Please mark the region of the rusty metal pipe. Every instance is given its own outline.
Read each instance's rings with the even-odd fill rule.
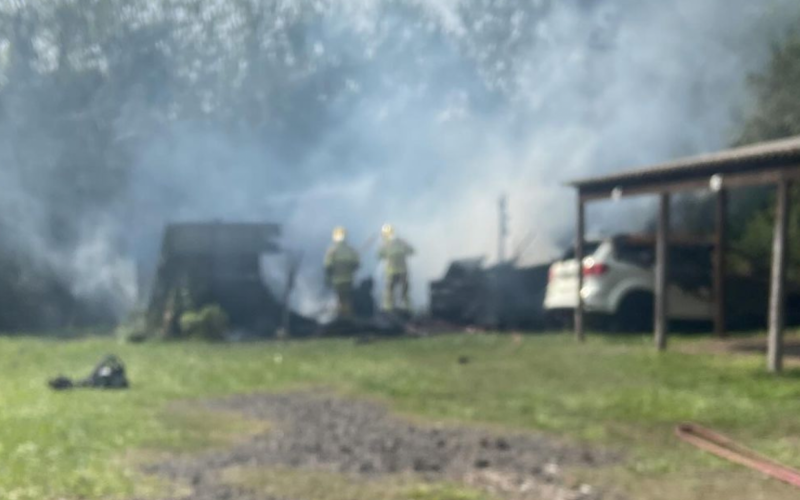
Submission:
[[[753,451],[720,434],[693,423],[686,423],[676,427],[675,431],[678,438],[705,451],[727,460],[747,467],[794,486],[800,488],[800,471],[783,465]]]

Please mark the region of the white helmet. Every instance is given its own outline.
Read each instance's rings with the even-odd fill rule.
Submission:
[[[338,226],[334,228],[332,235],[332,240],[337,243],[342,242],[346,239],[347,233],[345,228],[341,226]]]

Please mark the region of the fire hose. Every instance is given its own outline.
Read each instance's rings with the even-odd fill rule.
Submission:
[[[727,460],[747,467],[794,486],[800,487],[800,471],[783,465],[768,458],[735,442],[729,438],[693,423],[677,425],[675,431],[678,438],[705,451]]]

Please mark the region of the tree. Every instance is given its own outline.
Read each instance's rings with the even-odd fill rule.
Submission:
[[[5,306],[0,321],[2,329],[41,328],[113,321],[112,290],[90,290],[84,284],[76,257],[85,237],[107,213],[123,192],[131,163],[131,145],[120,138],[115,123],[131,103],[155,106],[154,89],[164,92],[170,80],[161,70],[170,66],[162,49],[164,33],[149,25],[136,26],[122,16],[123,1],[95,1],[55,0],[0,10],[0,46],[6,45],[5,60],[0,60],[0,181],[5,191],[0,203],[0,259],[3,263],[0,279],[0,300]],[[90,273],[101,274],[104,263],[99,261]]]
[[[740,145],[800,135],[800,66],[800,26],[774,48],[771,60],[764,73],[750,77],[750,84],[755,98],[753,107],[743,126],[737,144]],[[745,197],[746,208],[735,226],[742,228],[740,233],[734,236],[734,248],[748,261],[752,272],[764,274],[768,272],[771,258],[772,231],[774,219],[774,198],[772,189],[752,189]],[[800,190],[796,186],[792,191],[792,204],[790,208],[789,240],[790,250],[789,276],[793,279],[800,279],[800,233],[797,229],[800,222]]]

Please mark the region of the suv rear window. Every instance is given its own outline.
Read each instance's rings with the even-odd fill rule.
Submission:
[[[710,287],[712,279],[712,246],[699,244],[697,245],[676,245],[669,248],[669,272],[670,280],[687,290]],[[652,267],[655,262],[655,245],[651,243],[645,243],[616,240],[614,247],[615,256],[617,260],[644,267]]]
[[[598,249],[602,242],[598,241],[588,241],[584,243],[584,256],[588,256],[591,255]],[[562,260],[566,260],[575,259],[576,255],[575,247],[573,246],[566,251],[562,257]]]
[[[616,259],[620,261],[625,262],[643,267],[649,267],[653,265],[655,261],[655,250],[654,245],[638,244],[634,244],[618,241],[614,246],[614,254]]]

